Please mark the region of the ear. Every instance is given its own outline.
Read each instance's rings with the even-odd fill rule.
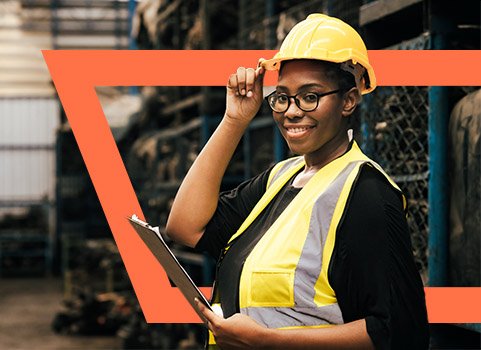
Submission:
[[[343,97],[343,104],[342,115],[343,117],[347,117],[351,115],[354,111],[361,100],[361,96],[358,89],[355,87],[353,87],[345,93]]]

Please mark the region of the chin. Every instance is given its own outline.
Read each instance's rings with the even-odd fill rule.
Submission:
[[[299,156],[303,156],[311,152],[308,148],[297,145],[288,144],[288,146],[291,152],[296,155]]]

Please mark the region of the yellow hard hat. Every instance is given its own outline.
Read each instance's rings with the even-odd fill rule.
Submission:
[[[312,59],[332,62],[341,63],[341,69],[348,71],[354,75],[356,83],[362,94],[368,93],[374,90],[376,86],[376,78],[372,67],[369,62],[366,47],[360,35],[348,24],[336,18],[321,14],[316,13],[310,15],[304,20],[295,25],[287,35],[282,44],[279,51],[272,59],[265,60],[260,64],[267,70],[279,70],[282,61],[296,59]]]

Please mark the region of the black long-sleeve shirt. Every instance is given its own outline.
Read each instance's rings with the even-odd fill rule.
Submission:
[[[329,281],[335,292],[345,323],[360,319],[366,319],[367,331],[377,349],[427,349],[429,345],[429,335],[423,285],[413,258],[411,242],[400,195],[378,171],[368,166],[364,166],[351,192],[345,212],[336,234],[336,241],[328,272]],[[219,269],[216,281],[225,318],[239,311],[238,299],[239,281],[243,263],[257,242],[300,190],[292,186],[289,182],[231,247],[225,256]],[[221,194],[216,212],[206,228],[204,234],[195,249],[208,252],[216,258],[264,193],[270,169],[243,183],[233,190]]]

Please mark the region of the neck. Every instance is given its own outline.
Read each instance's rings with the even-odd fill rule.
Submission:
[[[320,148],[314,152],[304,155],[306,165],[305,172],[313,170],[316,171],[320,169],[332,161],[340,156],[345,153],[348,148],[349,144],[349,140],[347,132],[344,129],[335,136]]]

